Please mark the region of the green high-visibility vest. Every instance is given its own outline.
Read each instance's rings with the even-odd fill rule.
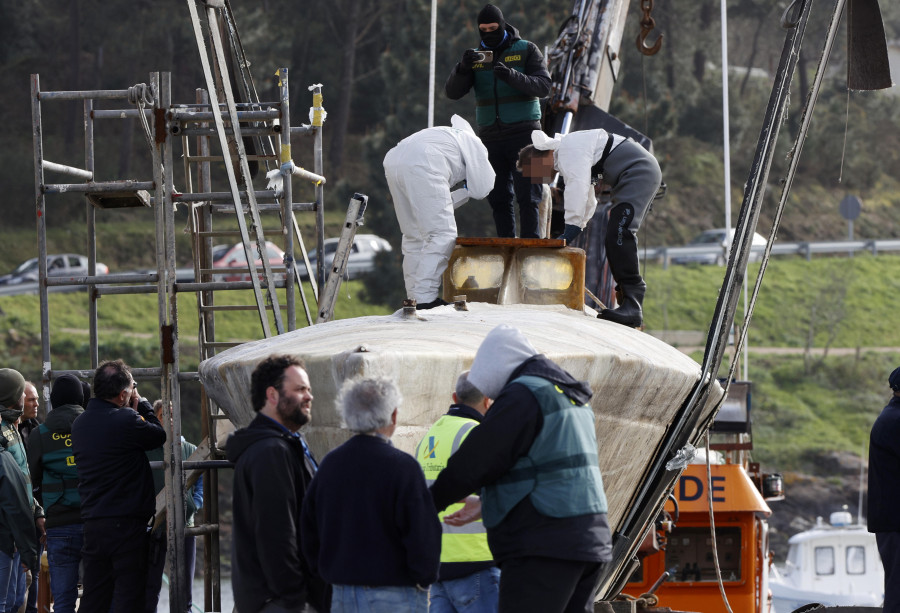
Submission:
[[[490,126],[498,120],[506,124],[540,120],[541,116],[540,103],[537,97],[527,95],[512,87],[500,79],[495,79],[493,73],[493,65],[489,63],[473,65],[474,75],[474,89],[476,100],[476,121],[479,126]],[[520,39],[494,57],[494,61],[501,61],[510,68],[524,73],[527,59],[528,42]]]
[[[431,428],[416,449],[416,458],[422,467],[429,486],[434,482],[440,472],[446,465],[449,458],[459,447],[471,431],[479,422],[475,420],[458,416],[444,415]],[[486,532],[482,521],[480,520],[458,527],[450,526],[441,521],[442,535],[441,563],[474,562],[494,560],[487,543]],[[439,514],[439,519],[461,508],[462,504],[454,504]]]
[[[540,406],[543,418],[543,425],[527,455],[520,458],[509,472],[482,491],[482,513],[484,524],[489,528],[496,527],[518,503],[528,496],[537,511],[549,517],[561,518],[607,512],[607,505],[599,465],[593,411],[589,405],[580,404],[568,397],[560,387],[545,379],[533,376],[522,376],[512,382],[525,385],[534,395]]]
[[[43,473],[41,487],[41,492],[45,510],[58,503],[71,507],[79,507],[81,502],[77,487],[78,480],[75,462],[72,449],[71,433],[66,432],[60,433],[49,430],[46,425],[41,424],[38,429],[40,433],[43,453],[42,458]]]

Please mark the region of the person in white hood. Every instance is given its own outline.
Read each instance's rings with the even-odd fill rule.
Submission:
[[[595,421],[590,402],[593,393],[588,384],[579,380],[537,351],[525,335],[515,327],[499,325],[488,333],[476,353],[467,380],[486,396],[495,399],[482,422],[469,433],[430,487],[435,506],[439,511],[479,490],[480,503],[468,499],[464,508],[443,517],[446,524],[458,526],[482,516],[490,549],[501,570],[498,613],[529,611],[593,612],[593,598],[604,564],[611,560],[611,534],[607,517],[607,502],[599,466]]]
[[[480,199],[486,197],[493,187],[495,174],[489,162],[487,150],[468,123],[455,114],[451,120],[451,127],[437,126],[419,131],[402,140],[386,154],[383,164],[387,181],[402,234],[403,271],[407,297],[417,300],[417,308],[426,309],[446,304],[439,296],[441,278],[453,249],[458,232],[453,211],[471,198]],[[460,183],[464,185],[451,193],[451,188]]]
[[[642,305],[646,286],[640,274],[636,234],[661,184],[661,172],[658,162],[651,153],[630,139],[598,129],[573,132],[553,139],[538,129],[532,133],[532,143],[520,151],[518,168],[535,182],[550,182],[557,170],[564,180],[565,230],[560,237],[571,243],[582,231],[595,212],[597,203],[593,186],[600,180],[611,187],[612,205],[605,240],[606,257],[612,274],[623,297],[617,309],[604,309],[597,317],[632,327],[642,326]]]

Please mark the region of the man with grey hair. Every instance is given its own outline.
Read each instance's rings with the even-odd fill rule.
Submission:
[[[438,581],[430,587],[430,613],[489,613],[497,610],[500,574],[489,548],[485,528],[480,520],[465,526],[455,526],[442,522],[441,564]],[[458,377],[451,407],[429,430],[416,449],[416,458],[424,470],[427,483],[431,485],[470,432],[481,423],[492,402],[468,380],[469,371],[464,371]],[[439,514],[439,519],[462,508],[463,504],[453,504]]]
[[[346,381],[340,392],[337,405],[345,426],[354,436],[325,456],[306,494],[302,512],[303,553],[310,567],[333,586],[332,612],[366,610],[375,613],[408,613],[428,611],[428,586],[436,580],[439,566],[441,530],[421,469],[415,459],[394,447],[390,441],[397,425],[398,410],[403,398],[393,381],[383,376]]]
[[[503,324],[493,329],[478,348],[468,377],[470,382],[495,401],[481,425],[473,429],[430,488],[437,508],[441,510],[481,489],[481,507],[476,515],[469,513],[470,505],[444,518],[446,524],[483,516],[490,548],[501,569],[499,612],[510,613],[521,611],[593,612],[593,598],[604,563],[611,559],[611,537],[606,515],[607,505],[600,470],[590,388],[538,352],[518,329]]]

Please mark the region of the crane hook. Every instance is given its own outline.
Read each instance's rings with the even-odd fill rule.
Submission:
[[[640,21],[641,29],[637,37],[636,43],[639,51],[643,54],[649,56],[655,55],[660,50],[663,37],[660,33],[652,45],[647,45],[647,37],[651,34],[655,27],[655,21],[652,17],[648,16]]]

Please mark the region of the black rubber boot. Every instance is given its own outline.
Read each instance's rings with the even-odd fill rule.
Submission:
[[[642,282],[640,285],[630,286],[619,286],[622,294],[622,299],[618,307],[614,309],[606,309],[598,314],[598,318],[634,328],[639,328],[643,325],[642,312],[642,304],[645,293],[646,285]]]
[[[611,272],[622,294],[618,308],[603,310],[597,317],[624,325],[637,328],[642,326],[642,304],[646,287],[640,273],[637,240],[633,231],[629,229],[634,216],[634,207],[627,203],[620,203],[611,210],[605,240],[606,254]]]
[[[434,308],[440,306],[444,306],[450,304],[439,297],[433,301],[426,303],[417,304],[416,309],[419,310],[426,310]]]

